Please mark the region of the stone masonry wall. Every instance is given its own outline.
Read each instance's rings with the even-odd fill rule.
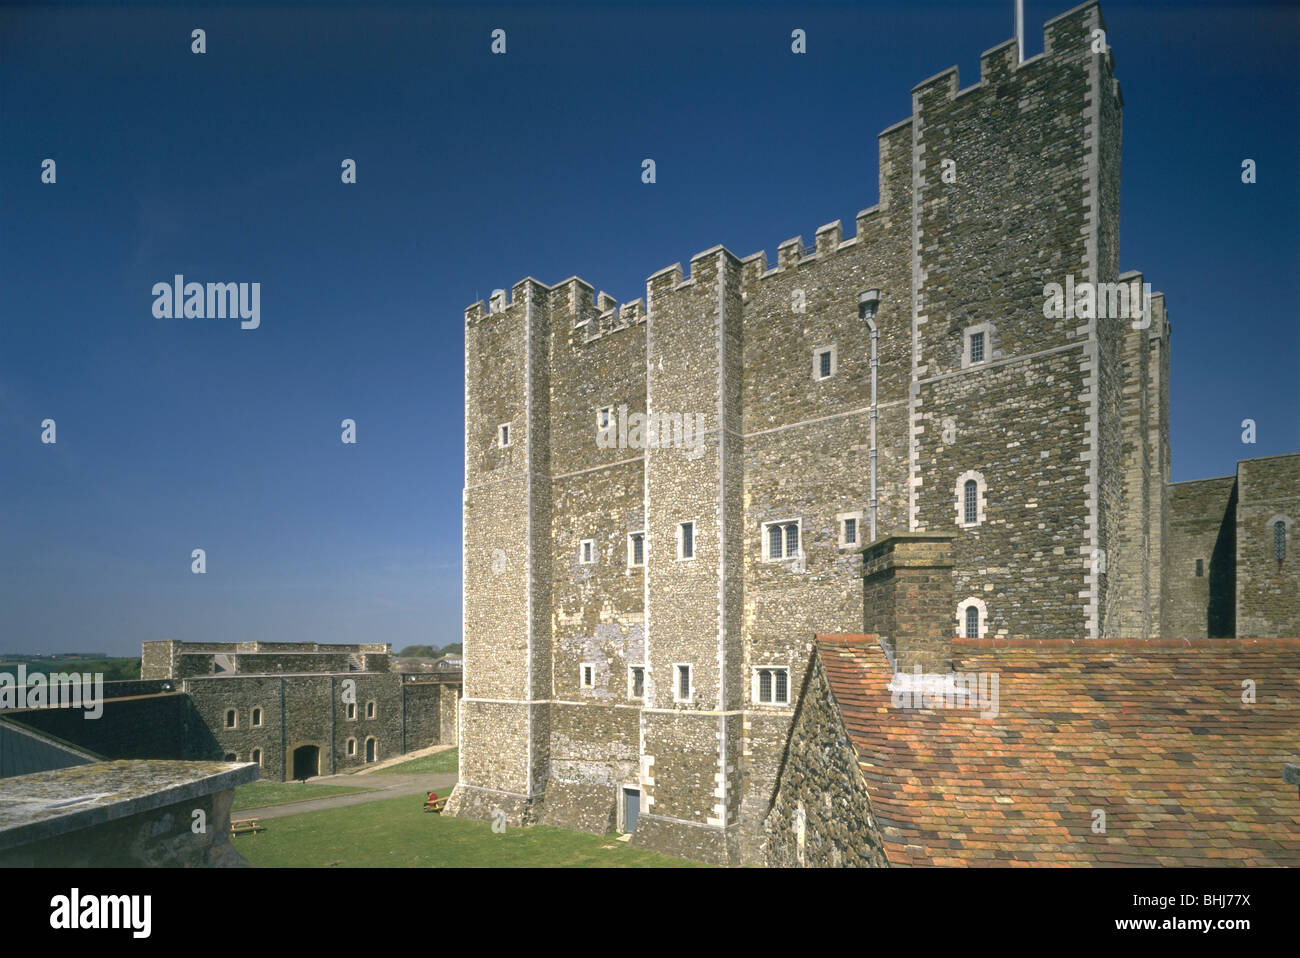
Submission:
[[[1237,635],[1242,638],[1274,638],[1300,636],[1300,537],[1300,453],[1266,458],[1244,460],[1238,463],[1239,494],[1236,515],[1236,615]],[[1282,520],[1286,529],[1284,559],[1275,558],[1274,524]]]
[[[1237,635],[1234,621],[1235,595],[1235,515],[1237,499],[1236,476],[1229,476],[1168,485],[1169,518],[1163,556],[1162,630],[1165,638],[1231,637]]]
[[[765,823],[764,864],[777,867],[887,867],[879,830],[853,747],[836,706],[819,660],[815,655],[781,769],[779,786]],[[801,841],[799,822],[803,822]]]

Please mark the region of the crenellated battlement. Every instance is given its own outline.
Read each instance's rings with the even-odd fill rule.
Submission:
[[[959,68],[952,66],[922,81],[912,88],[915,113],[927,106],[934,106],[953,101],[978,89],[1010,80],[1027,68],[1037,69],[1050,61],[1065,59],[1079,60],[1091,53],[1092,30],[1105,30],[1105,24],[1097,0],[1090,1],[1047,21],[1043,28],[1044,52],[1018,62],[1018,44],[1014,37],[981,53],[981,74],[978,82],[961,89]],[[1103,57],[1110,73],[1115,68],[1109,44]],[[1117,83],[1114,91],[1118,95]]]

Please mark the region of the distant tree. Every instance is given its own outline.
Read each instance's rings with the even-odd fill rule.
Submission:
[[[443,647],[440,653],[442,656],[451,655],[461,655],[463,649],[461,643],[455,643]]]
[[[428,645],[409,645],[400,650],[397,654],[400,657],[421,657],[434,658],[438,656],[438,650],[436,646]]]

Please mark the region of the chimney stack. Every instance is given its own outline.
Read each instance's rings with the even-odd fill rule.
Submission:
[[[896,670],[911,672],[918,663],[924,672],[948,673],[952,667],[952,642],[955,622],[953,577],[954,563],[953,537],[945,533],[910,532],[891,535],[870,544],[863,549],[864,607],[864,632],[878,634],[893,657]]]

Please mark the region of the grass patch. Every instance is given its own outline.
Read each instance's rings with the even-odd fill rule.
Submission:
[[[285,783],[259,781],[236,787],[232,811],[263,807],[313,799],[332,797],[371,790],[363,787],[341,786],[291,782]]]
[[[458,774],[458,748],[454,748],[417,758],[378,770],[374,774]]]
[[[548,827],[508,828],[502,834],[493,833],[491,824],[422,812],[421,796],[413,795],[267,820],[267,830],[258,834],[233,837],[235,848],[252,864],[259,867],[463,867],[696,867],[697,863],[630,846],[610,838]]]

